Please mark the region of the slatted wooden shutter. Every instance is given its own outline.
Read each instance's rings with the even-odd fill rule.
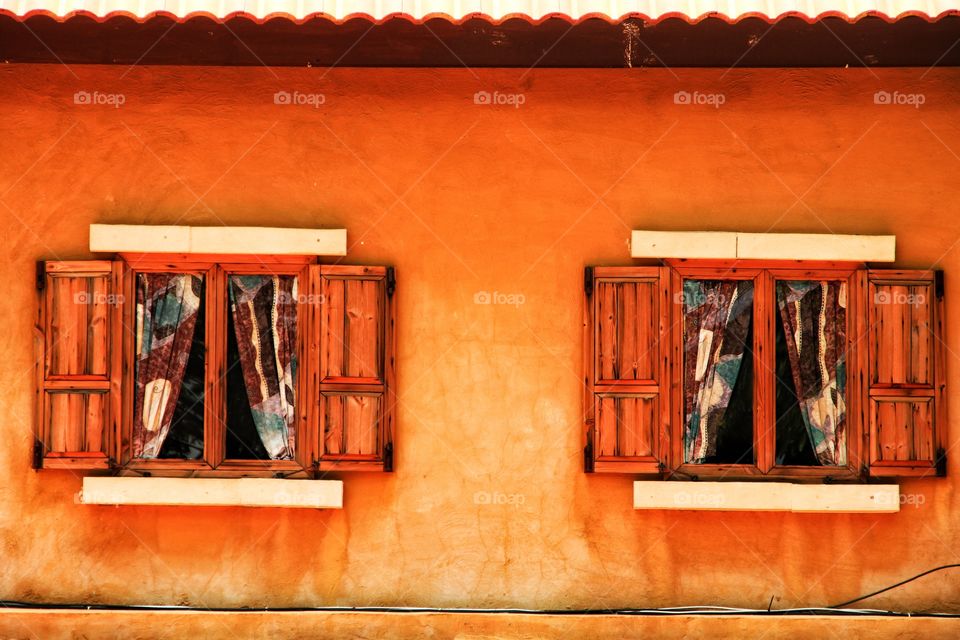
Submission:
[[[875,476],[945,475],[945,455],[943,448],[946,420],[943,324],[943,287],[942,272],[869,270],[864,275],[866,294],[868,351],[865,376],[866,396],[863,401],[863,422],[868,432],[868,454],[869,474]]]
[[[587,471],[659,474],[665,470],[668,448],[669,402],[667,357],[669,349],[669,276],[665,267],[601,267],[587,270],[585,277],[585,385],[586,389],[585,464]]]
[[[394,366],[394,320],[393,311],[395,282],[392,269],[385,267],[320,265],[313,268],[319,276],[320,303],[318,308],[319,371],[317,376],[320,406],[318,430],[319,469],[393,471]]]
[[[107,261],[52,262],[38,263],[38,284],[40,299],[38,319],[37,398],[37,439],[34,455],[34,466],[38,468],[102,469],[110,468],[120,409],[119,396],[122,356],[115,339],[121,325],[122,297],[121,293],[122,273],[120,263]]]

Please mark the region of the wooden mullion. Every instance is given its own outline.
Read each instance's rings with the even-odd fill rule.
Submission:
[[[870,320],[868,299],[869,287],[866,269],[860,269],[852,276],[856,286],[851,291],[851,298],[855,299],[856,309],[854,320],[853,348],[856,359],[851,361],[856,367],[852,367],[848,377],[852,384],[851,394],[855,396],[855,405],[849,415],[854,419],[847,421],[852,428],[848,438],[857,437],[860,451],[858,469],[865,478],[868,474],[869,462],[870,433],[869,402],[870,342],[872,338],[869,324]]]
[[[226,406],[225,389],[227,382],[226,374],[227,324],[229,317],[225,271],[219,267],[214,267],[207,272],[205,291],[206,314],[205,319],[205,378],[206,384],[204,402],[204,461],[212,467],[217,468],[225,458],[226,430]]]
[[[310,455],[305,460],[306,466],[317,468],[319,459],[323,456],[324,444],[322,434],[322,413],[323,407],[320,386],[323,365],[322,360],[323,348],[322,341],[325,303],[321,267],[317,263],[307,267],[306,274],[307,289],[313,303],[309,305],[307,315],[309,322],[306,329],[304,346],[306,357],[301,370],[306,383],[306,394],[303,401],[306,411],[306,433],[310,448],[304,452]]]
[[[775,462],[776,440],[776,385],[775,322],[778,313],[774,281],[771,274],[765,272],[756,277],[754,288],[754,421],[754,450],[755,462],[762,473],[768,473],[773,467]]]
[[[661,266],[659,270],[659,296],[657,313],[659,346],[657,367],[658,395],[658,404],[660,425],[653,437],[653,453],[659,459],[659,472],[664,473],[670,470],[671,458],[670,449],[673,414],[671,408],[671,368],[673,325],[673,291],[670,267]]]
[[[684,462],[685,399],[683,385],[684,329],[684,321],[682,300],[683,284],[683,278],[677,269],[670,267],[671,289],[675,292],[672,302],[672,325],[670,351],[672,359],[670,377],[671,413],[673,417],[673,423],[671,431],[672,440],[670,446],[670,454],[669,465],[671,473],[677,471]]]
[[[307,265],[298,274],[298,289],[301,293],[301,299],[297,301],[297,341],[298,361],[296,387],[295,449],[294,454],[295,461],[303,468],[311,467],[313,463],[313,441],[310,436],[313,392],[313,380],[315,364],[310,353],[314,322],[314,311],[319,299],[312,288],[313,284],[310,277],[311,266]]]
[[[846,340],[845,351],[847,373],[846,406],[846,434],[848,467],[857,478],[861,476],[863,468],[863,427],[861,422],[863,395],[861,389],[862,380],[861,376],[865,369],[861,369],[862,354],[866,351],[862,346],[860,327],[866,312],[860,290],[860,270],[849,273],[846,280],[847,284]]]
[[[119,438],[116,447],[117,462],[122,466],[128,463],[132,457],[136,360],[139,354],[135,352],[136,338],[136,286],[134,274],[128,263],[123,262],[122,289],[125,303],[121,314],[121,335],[115,337],[114,344],[119,351],[122,364],[119,398],[117,400],[120,406]]]

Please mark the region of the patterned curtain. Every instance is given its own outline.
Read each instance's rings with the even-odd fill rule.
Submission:
[[[729,404],[747,347],[746,343],[752,321],[753,283],[749,281],[723,281],[685,280],[684,285],[684,384],[685,410],[684,457],[686,462],[699,464],[709,457],[716,455],[719,425]]]
[[[134,456],[142,458],[157,458],[170,430],[192,344],[198,314],[203,296],[203,278],[188,274],[144,273],[137,276],[136,299],[136,386],[134,420]]]
[[[777,301],[784,330],[792,375],[804,422],[817,458],[822,465],[846,465],[846,405],[845,400],[846,380],[845,357],[846,321],[846,284],[842,282],[792,281],[777,283]]]
[[[297,278],[293,276],[232,275],[229,280],[229,297],[243,376],[251,411],[258,435],[271,459],[291,459],[294,451],[295,387],[297,360]]]

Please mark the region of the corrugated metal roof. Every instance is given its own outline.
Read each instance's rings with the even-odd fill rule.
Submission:
[[[359,17],[377,22],[399,17],[416,23],[437,17],[458,23],[475,17],[497,22],[517,17],[533,22],[558,17],[573,22],[596,17],[615,23],[629,17],[654,22],[669,18],[680,18],[692,23],[710,17],[733,22],[749,17],[759,17],[771,22],[787,16],[798,16],[811,22],[827,16],[836,16],[854,21],[870,15],[892,21],[909,16],[917,16],[932,21],[947,15],[960,15],[960,0],[234,0],[0,0],[0,12],[22,19],[40,14],[62,20],[82,14],[102,21],[120,15],[143,21],[160,15],[183,21],[196,16],[205,16],[221,22],[240,15],[261,22],[278,16],[299,22],[318,17],[340,22]]]

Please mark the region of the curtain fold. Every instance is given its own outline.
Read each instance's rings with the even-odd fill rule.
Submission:
[[[141,458],[156,458],[169,434],[194,336],[198,314],[203,296],[203,278],[192,274],[142,273],[137,276],[136,297],[136,387],[134,417],[134,456]]]
[[[237,340],[240,362],[250,407],[257,432],[271,460],[291,459],[294,453],[295,387],[297,360],[297,278],[292,276],[248,275],[232,275],[229,279],[229,295],[232,319]]]
[[[684,458],[687,463],[703,463],[707,458],[716,455],[719,427],[730,401],[741,367],[752,322],[753,285],[752,281],[727,281],[685,280],[683,287],[684,325],[684,389],[685,409]]]
[[[845,352],[846,324],[846,283],[827,281],[784,281],[777,283],[777,302],[784,331],[794,386],[810,441],[818,461],[823,465],[846,465],[846,405],[845,401],[846,381]]]

